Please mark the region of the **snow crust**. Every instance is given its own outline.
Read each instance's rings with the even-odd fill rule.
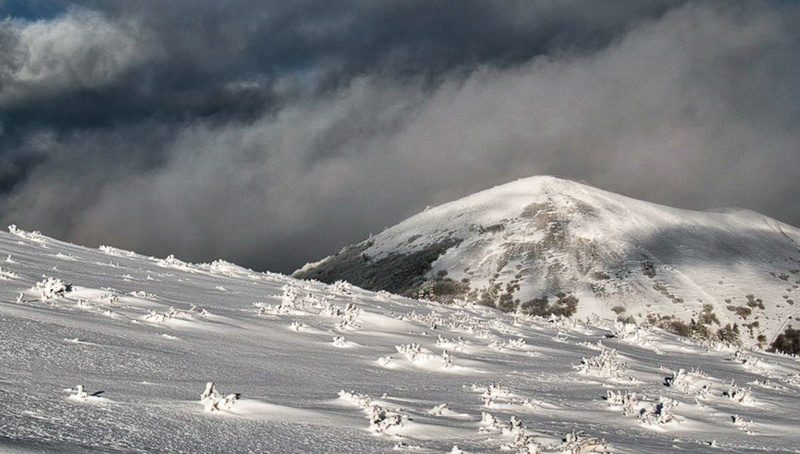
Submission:
[[[389,451],[446,452],[795,452],[800,443],[800,361],[787,356],[721,346],[710,347],[651,328],[619,325],[599,317],[545,319],[505,313],[472,304],[443,305],[365,291],[344,283],[329,285],[268,273],[257,273],[225,263],[195,265],[173,258],[159,259],[110,248],[88,249],[37,235],[24,236],[0,232],[0,260],[5,257],[0,288],[0,452],[385,452]],[[199,397],[209,382],[238,397],[209,411]],[[727,219],[731,223],[748,222],[752,214]],[[511,185],[506,204],[514,205],[515,185]]]

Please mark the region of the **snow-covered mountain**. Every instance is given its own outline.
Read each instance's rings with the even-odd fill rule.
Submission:
[[[800,444],[800,362],[791,357],[672,335],[656,328],[590,318],[545,318],[506,313],[471,303],[442,304],[365,291],[340,282],[329,285],[247,270],[222,261],[194,266],[172,257],[156,259],[109,247],[87,249],[33,233],[12,229],[13,234],[0,232],[0,452],[180,452],[184,453],[259,452],[367,453],[392,451],[435,452],[663,453],[668,452],[795,452]],[[666,271],[659,263],[655,276]]]
[[[329,282],[342,279],[364,288],[446,301],[458,298],[512,310],[520,306],[528,313],[571,313],[575,308],[579,317],[594,313],[607,317],[631,317],[639,322],[663,316],[662,326],[681,324],[674,320],[705,322],[711,334],[728,324],[737,324],[745,343],[770,342],[800,310],[800,230],[751,211],[735,209],[701,212],[678,209],[636,200],[568,180],[541,176],[514,181],[420,213],[377,235],[295,272],[293,276]]]

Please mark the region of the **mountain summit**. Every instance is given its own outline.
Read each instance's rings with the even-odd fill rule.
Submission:
[[[800,310],[800,289],[800,230],[749,210],[730,209],[702,212],[673,208],[637,200],[568,180],[546,176],[535,176],[498,186],[420,213],[379,234],[295,272],[294,277],[331,282],[341,279],[370,290],[381,290],[446,302],[461,299],[537,315],[596,315],[665,324],[678,331],[705,326],[706,333],[736,324],[746,342],[771,341],[785,326],[788,319]]]

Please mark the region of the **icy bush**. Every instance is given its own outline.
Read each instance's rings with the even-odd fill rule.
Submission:
[[[444,411],[448,409],[448,405],[447,403],[443,403],[434,407],[430,410],[428,412],[429,415],[434,416],[441,416],[444,412]]]
[[[36,241],[44,241],[45,237],[38,231],[27,232],[27,231],[18,228],[14,223],[8,226],[9,232],[13,235],[26,239]]]
[[[690,384],[687,378],[687,374],[685,370],[681,368],[677,372],[673,372],[671,376],[666,377],[664,380],[664,385],[668,387],[672,387],[678,389],[684,393],[688,393],[689,391]]]
[[[483,388],[482,399],[485,406],[489,407],[500,399],[509,400],[511,394],[507,387],[500,384],[490,383],[487,387]],[[473,384],[473,390],[480,390],[481,388]]]
[[[627,367],[627,364],[619,360],[617,354],[616,350],[603,348],[599,355],[591,358],[583,358],[581,364],[574,366],[580,372],[605,378],[625,378],[624,372]]]
[[[375,433],[381,433],[393,427],[400,427],[409,418],[405,415],[401,415],[375,403],[370,396],[352,391],[349,392],[342,390],[339,393],[339,397],[357,406],[366,412],[366,416],[369,421],[369,427]]]
[[[493,349],[498,351],[502,351],[508,349],[514,350],[515,349],[520,349],[525,346],[526,342],[522,337],[517,339],[504,341],[496,341],[489,344],[488,346]]]
[[[397,345],[395,348],[401,354],[405,355],[407,360],[413,362],[421,352],[421,348],[420,344],[414,343],[410,344]]]
[[[623,406],[623,415],[630,416],[637,414],[636,406],[639,401],[636,393],[626,391],[624,392],[620,391],[608,390],[606,398],[610,405],[619,406]]]
[[[736,402],[743,404],[749,404],[753,402],[753,398],[751,392],[751,388],[742,388],[737,385],[732,381],[728,390],[723,392],[723,396],[728,398]]]
[[[654,425],[666,424],[673,421],[677,421],[672,412],[674,408],[678,405],[678,402],[672,399],[661,396],[658,402],[652,404],[648,407],[641,410],[639,417],[639,419],[643,424]]]
[[[333,344],[334,346],[342,348],[343,347],[347,347],[347,341],[345,337],[343,336],[334,336],[333,339]]]
[[[348,296],[352,294],[352,286],[348,281],[339,280],[328,286],[328,290],[333,293],[344,296]]]
[[[753,422],[752,420],[748,421],[743,419],[738,414],[732,416],[732,421],[735,426],[740,430],[747,432],[748,434],[752,434],[751,425],[752,427]]]
[[[80,400],[87,400],[89,396],[89,393],[85,390],[84,385],[80,384],[78,385],[77,385],[75,389],[69,390],[74,393],[70,396],[76,398]]]
[[[0,267],[0,278],[8,278],[12,279],[18,277],[18,274],[12,271],[3,269],[4,268]]]
[[[204,391],[200,397],[200,401],[204,404],[204,408],[206,412],[222,411],[231,409],[235,402],[240,399],[240,393],[224,395],[218,392],[214,383],[212,382],[208,382]]]
[[[372,403],[372,399],[369,395],[357,393],[356,391],[350,391],[340,390],[338,394],[340,398],[349,402],[360,408],[364,409]]]
[[[381,300],[386,301],[392,300],[391,299],[393,295],[391,293],[384,290],[381,290],[376,293],[376,297]]]
[[[439,335],[437,340],[436,345],[441,348],[445,348],[449,349],[453,351],[461,351],[467,342],[463,337],[459,336],[456,338],[446,339]]]
[[[53,298],[66,296],[64,295],[72,290],[72,285],[67,283],[60,279],[50,277],[36,283],[32,290],[39,292],[42,301],[46,301]]]
[[[504,425],[500,423],[498,419],[494,415],[487,412],[482,412],[480,425],[479,432],[484,433],[502,432],[504,429]]]
[[[128,294],[130,295],[137,298],[149,300],[154,300],[157,298],[156,294],[144,291],[133,291]]]
[[[630,343],[639,344],[644,340],[642,335],[641,328],[634,323],[626,323],[622,321],[615,321],[611,329],[612,335],[615,337]]]
[[[442,354],[442,358],[444,363],[444,367],[445,369],[449,369],[453,367],[453,364],[452,357],[448,351],[444,350]]]
[[[164,267],[170,267],[179,268],[187,271],[194,272],[189,263],[188,263],[176,258],[174,255],[170,255],[164,259],[157,260],[157,265]]]
[[[154,310],[149,311],[148,315],[143,318],[146,320],[155,323],[162,323],[167,320],[174,318],[181,314],[181,312],[177,310],[172,306],[168,311],[164,312],[158,312]]]
[[[344,319],[337,324],[337,328],[342,329],[352,328],[355,329],[360,328],[360,326],[357,322],[357,319],[361,313],[361,310],[354,304],[348,303],[345,308],[342,317]]]
[[[606,440],[592,437],[586,436],[578,432],[573,432],[564,437],[561,444],[554,447],[556,449],[548,448],[552,452],[566,452],[572,454],[595,453],[608,453],[612,452]]]

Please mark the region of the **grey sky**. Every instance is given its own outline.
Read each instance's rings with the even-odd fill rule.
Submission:
[[[800,11],[794,4],[761,2],[539,2],[237,1],[225,3],[199,0],[190,2],[38,1],[22,10],[18,2],[0,3],[0,70],[0,221],[88,245],[111,244],[145,253],[201,261],[223,258],[255,268],[286,272],[393,224],[423,208],[521,177],[553,173],[653,202],[691,208],[741,205],[800,226],[796,199],[800,185]]]

